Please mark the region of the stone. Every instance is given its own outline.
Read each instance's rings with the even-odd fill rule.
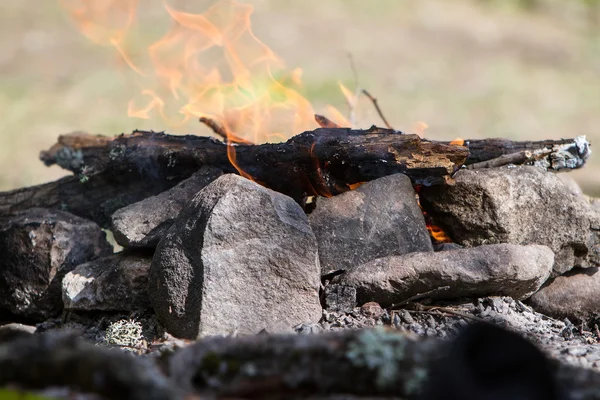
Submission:
[[[6,342],[20,338],[27,337],[31,335],[36,331],[36,327],[22,324],[18,323],[8,323],[10,324],[0,325],[0,344]]]
[[[325,309],[332,312],[340,312],[349,313],[353,311],[356,305],[356,288],[340,285],[331,284],[324,287],[325,304]]]
[[[118,244],[124,247],[149,248],[155,248],[160,240],[166,233],[178,215],[188,202],[204,187],[223,174],[219,168],[205,166],[189,178],[184,180],[174,187],[155,196],[150,197],[117,210],[111,217],[111,229]]]
[[[80,265],[65,275],[62,284],[62,297],[65,309],[81,311],[133,311],[151,308],[148,296],[148,274],[152,258],[148,255],[124,251],[124,252],[101,258]]]
[[[384,311],[380,305],[378,303],[374,302],[370,302],[363,304],[360,308],[361,312],[364,316],[377,319],[377,318],[381,318],[381,317],[384,313]]]
[[[78,265],[113,252],[112,246],[106,241],[105,233],[93,222],[62,211],[33,208],[0,221],[0,311],[34,321],[40,321],[59,315],[63,307],[61,296],[61,281],[66,274]]]
[[[476,323],[468,327],[455,339],[451,342],[448,349],[442,349],[444,356],[432,363],[428,382],[424,387],[424,392],[420,398],[424,400],[465,399],[517,399],[540,400],[558,400],[566,398],[554,373],[556,367],[538,347],[518,333],[488,323]]]
[[[409,178],[402,174],[395,174],[366,183],[355,189],[330,198],[318,198],[316,208],[309,216],[310,223],[318,241],[322,275],[335,270],[346,269],[379,258],[395,255],[401,255],[413,252],[422,252],[433,251],[431,240],[425,222],[423,214],[417,202],[415,193]]]
[[[574,321],[597,319],[600,315],[600,272],[598,267],[579,270],[574,270],[556,278],[553,281],[549,282],[529,299],[529,304],[538,312],[557,318],[568,318]]]
[[[559,275],[575,267],[592,267],[600,264],[600,215],[581,194],[576,194],[554,174],[532,166],[513,167],[461,170],[454,176],[455,184],[442,187],[423,188],[421,192],[421,203],[434,220],[455,242],[467,246],[498,243],[529,244],[547,245],[555,252],[554,276]]]
[[[374,301],[385,307],[398,303],[415,295],[448,286],[447,290],[440,290],[426,297],[433,299],[448,299],[497,295],[511,296],[517,299],[525,299],[535,292],[548,278],[551,272],[554,258],[552,251],[547,246],[533,245],[524,246],[509,244],[497,244],[439,252],[412,253],[402,256],[392,256],[378,259],[355,267],[334,279],[333,283],[356,287],[358,304]]]
[[[172,227],[159,244],[152,261],[149,278],[149,295],[156,314],[169,333],[181,338],[195,339],[204,336],[236,333],[253,334],[263,331],[272,332],[291,331],[298,324],[318,321],[322,313],[319,297],[320,271],[316,240],[303,210],[290,198],[237,175],[223,175],[200,191],[180,214]]]

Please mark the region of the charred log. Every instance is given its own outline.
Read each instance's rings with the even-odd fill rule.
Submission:
[[[37,207],[66,211],[81,217],[93,220],[103,227],[108,227],[110,223],[110,217],[114,211],[128,205],[164,191],[175,185],[179,181],[169,181],[165,179],[141,179],[139,174],[126,173],[121,175],[97,174],[91,177],[83,176],[76,177],[69,176],[50,183],[0,193],[0,216],[10,215],[30,208]]]
[[[241,173],[272,189],[289,195],[301,203],[306,196],[317,195],[334,195],[348,190],[352,185],[395,173],[405,173],[417,184],[431,185],[444,183],[464,162],[468,154],[464,147],[431,142],[422,140],[416,135],[406,135],[385,129],[373,128],[366,131],[334,128],[330,129],[320,129],[295,136],[285,143],[254,145],[240,144],[229,146],[213,138],[192,136],[175,136],[162,133],[136,131],[130,135],[124,135],[111,139],[82,134],[61,136],[57,144],[41,154],[41,159],[48,165],[56,164],[78,174],[85,173],[91,183],[96,179],[113,179],[124,174],[131,174],[131,179],[149,179],[177,183],[205,165],[216,167],[227,173],[238,172],[229,159],[234,159]]]
[[[518,164],[535,163],[550,170],[573,169],[582,167],[591,153],[590,144],[583,135],[572,139],[566,139],[535,141],[514,141],[506,139],[481,139],[465,140],[464,146],[469,149],[469,156],[465,164],[468,165],[486,162],[500,158],[512,155],[516,158],[508,162]],[[529,157],[523,156],[525,152],[529,153]],[[517,156],[518,152],[522,157]],[[443,142],[448,144],[451,142]]]
[[[129,135],[109,137],[78,133],[61,136],[56,144],[39,156],[48,165],[56,164],[78,175],[42,185],[0,193],[0,216],[7,215],[32,207],[41,207],[65,210],[77,215],[94,220],[103,226],[107,225],[108,217],[117,209],[168,189],[206,165],[219,168],[226,173],[241,173],[274,190],[287,194],[303,205],[306,198],[313,195],[335,195],[351,189],[355,184],[395,173],[403,173],[410,177],[414,184],[428,186],[445,183],[464,164],[483,162],[519,152],[529,151],[533,156],[519,159],[525,162],[543,163],[549,169],[579,168],[589,155],[589,144],[584,137],[536,142],[517,142],[501,139],[467,140],[463,146],[448,143],[422,140],[419,136],[375,127],[368,130],[353,130],[346,128],[324,128],[302,133],[284,143],[255,145],[245,144],[228,145],[211,137],[176,136],[163,133],[136,131]],[[239,168],[234,167],[229,159],[233,159]]]

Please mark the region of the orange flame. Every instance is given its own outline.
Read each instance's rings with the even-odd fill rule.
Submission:
[[[443,230],[439,227],[435,225],[433,225],[427,224],[426,226],[432,238],[438,242],[439,243],[451,243],[452,241]]]
[[[464,139],[460,138],[457,138],[450,142],[450,145],[456,145],[463,146],[465,142]]]
[[[146,49],[151,69],[138,66],[124,44],[125,37],[134,24],[138,0],[61,0],[62,5],[68,10],[82,33],[96,43],[113,46],[131,69],[138,73],[144,83],[137,96],[129,102],[128,113],[131,117],[148,118],[154,113],[161,115],[170,127],[180,127],[201,117],[210,119],[221,125],[227,134],[228,153],[230,160],[242,175],[248,177],[236,163],[235,143],[239,142],[238,137],[248,142],[259,143],[285,140],[294,134],[316,128],[312,105],[299,93],[302,71],[298,69],[286,72],[283,63],[276,54],[252,33],[250,17],[253,11],[252,6],[232,0],[219,1],[202,14],[193,14],[179,11],[165,3],[165,9],[175,23],[169,32]],[[176,113],[170,110],[176,104]]]

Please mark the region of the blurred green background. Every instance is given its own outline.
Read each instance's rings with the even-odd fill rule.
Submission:
[[[290,68],[303,68],[304,93],[318,112],[326,113],[325,105],[332,104],[346,113],[345,101],[338,88],[338,80],[354,90],[354,77],[347,54],[352,53],[360,85],[376,96],[393,128],[412,131],[421,120],[429,126],[423,136],[435,139],[498,137],[526,140],[587,135],[595,152],[585,168],[571,173],[590,195],[600,196],[600,150],[594,146],[600,139],[600,1],[591,0],[373,0],[257,0],[247,2],[256,6],[252,19],[255,35],[274,50]],[[0,191],[41,183],[65,175],[59,168],[46,168],[37,158],[40,150],[50,147],[60,134],[78,130],[111,135],[138,129],[169,130],[161,119],[136,120],[127,116],[127,103],[134,95],[131,75],[113,48],[96,45],[79,33],[63,8],[54,0],[22,0],[0,2]],[[144,52],[145,45],[160,38],[171,25],[162,0],[140,0],[138,22],[130,43],[132,52]],[[365,98],[357,109],[359,127],[382,123]],[[214,2],[170,0],[169,5],[191,12],[202,12]],[[199,125],[178,133],[209,133]]]

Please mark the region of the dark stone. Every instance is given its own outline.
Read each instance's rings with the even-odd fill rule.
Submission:
[[[356,288],[358,304],[374,301],[386,306],[400,302],[419,293],[423,293],[447,286],[448,290],[442,290],[427,297],[434,299],[447,299],[496,295],[505,295],[520,299],[527,298],[538,289],[548,278],[552,270],[554,256],[551,250],[545,246],[534,245],[524,246],[508,244],[498,244],[441,252],[413,253],[402,256],[393,256],[379,259],[352,268],[343,275],[335,278],[333,282]]]
[[[442,187],[423,188],[420,194],[421,203],[439,226],[456,242],[469,247],[485,244],[502,243],[547,245],[555,252],[554,275],[559,275],[575,267],[589,267],[598,265],[600,261],[600,215],[583,196],[574,192],[554,174],[532,166],[506,167],[459,171],[455,176],[455,184]]]
[[[356,288],[342,285],[331,284],[326,286],[325,287],[325,308],[329,311],[351,313],[356,305]]]
[[[4,325],[0,325],[0,344],[6,342],[20,338],[29,336],[33,334],[36,330],[35,326],[24,325],[19,323],[11,323]]]
[[[395,174],[366,183],[354,190],[329,198],[319,198],[315,210],[308,216],[318,242],[322,274],[335,270],[349,268],[379,258],[416,252],[433,251],[431,240],[425,224],[425,221],[410,180],[405,174]]]
[[[301,323],[318,321],[322,312],[319,299],[320,276],[316,241],[303,210],[291,198],[263,187],[254,182],[236,175],[224,175],[199,192],[181,213],[168,233],[160,242],[153,259],[149,278],[150,298],[157,315],[168,331],[178,337],[194,339],[200,336],[233,333],[257,333],[261,331],[292,331],[293,327]]]
[[[65,212],[43,209],[31,209],[0,221],[0,309],[26,319],[41,321],[60,314],[63,306],[61,298],[61,281],[66,274],[78,265],[102,256],[112,254],[113,250],[99,226],[92,222]]]
[[[539,312],[557,318],[568,318],[574,321],[595,319],[600,317],[600,276],[599,267],[583,269],[573,270],[562,276],[557,277],[542,288],[529,299],[531,306]]]
[[[124,247],[139,247],[154,248],[172,225],[175,219],[188,202],[204,187],[222,175],[222,171],[217,168],[205,166],[190,177],[172,188],[155,196],[149,197],[139,202],[127,206],[116,211],[111,218],[113,234],[118,244]]]
[[[450,351],[440,360],[436,360],[432,365],[428,382],[424,386],[423,400],[443,400],[450,399],[473,400],[504,400],[508,399],[547,400],[561,400],[565,399],[560,389],[551,364],[545,355],[532,343],[517,333],[489,324],[479,323],[468,326],[451,344]]]
[[[133,311],[151,308],[148,296],[148,274],[152,258],[148,255],[129,252],[124,252],[91,261],[80,265],[66,275],[62,282],[62,296],[65,309],[84,311]]]

